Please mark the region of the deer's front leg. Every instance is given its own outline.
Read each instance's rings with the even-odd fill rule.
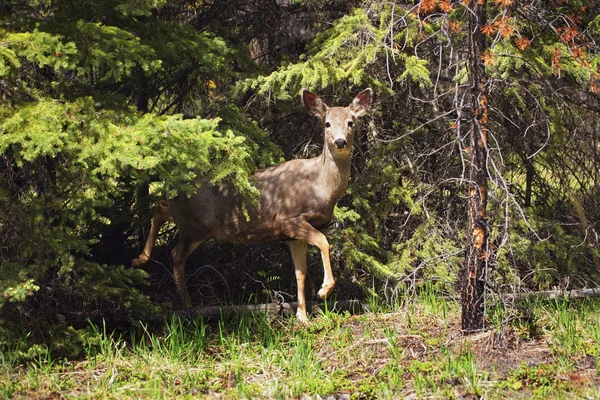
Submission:
[[[319,248],[321,253],[324,271],[324,280],[318,295],[321,299],[325,299],[332,292],[335,285],[335,280],[332,273],[329,252],[329,244],[324,234],[313,227],[307,221],[301,221],[294,224],[290,223],[284,232],[290,237],[302,241],[306,242]]]
[[[325,235],[315,229],[314,241],[309,241],[320,249],[321,253],[324,271],[324,278],[323,283],[320,290],[319,289],[318,295],[321,299],[325,299],[330,295],[333,290],[335,286],[335,279],[334,279],[331,267],[329,251],[330,247]]]
[[[297,296],[298,304],[296,316],[301,323],[308,324],[308,319],[306,310],[305,289],[305,282],[307,267],[307,241],[296,240],[295,241],[289,242],[292,258],[295,269],[295,273],[297,284]]]

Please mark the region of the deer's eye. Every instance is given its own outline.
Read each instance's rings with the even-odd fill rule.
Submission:
[[[347,125],[348,125],[349,128],[352,128],[353,124],[353,121],[348,121]]]
[[[325,122],[325,126],[326,128],[330,128],[331,126],[330,122]]]

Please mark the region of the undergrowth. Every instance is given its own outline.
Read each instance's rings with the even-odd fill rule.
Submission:
[[[541,398],[598,397],[600,353],[600,300],[575,300],[561,299],[528,302],[529,317],[491,327],[489,331],[462,337],[459,328],[459,304],[429,291],[394,307],[379,304],[378,311],[355,315],[325,311],[312,316],[310,325],[305,327],[292,318],[275,318],[265,314],[244,314],[209,322],[199,318],[182,319],[174,317],[159,327],[140,323],[126,332],[109,332],[105,325],[92,325],[93,336],[79,359],[54,358],[51,351],[41,352],[34,358],[26,359],[8,350],[1,353],[0,398],[267,398],[280,399],[309,397],[362,399],[416,397],[421,398],[459,398],[470,397],[505,398],[524,397]]]

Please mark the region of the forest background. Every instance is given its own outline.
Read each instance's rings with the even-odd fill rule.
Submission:
[[[395,2],[315,0],[121,1],[12,0],[0,2],[0,210],[0,345],[20,350],[25,358],[50,349],[58,354],[77,354],[86,339],[90,320],[117,327],[179,309],[167,251],[176,238],[173,228],[164,232],[154,261],[146,270],[130,268],[129,262],[139,253],[146,235],[153,206],[170,191],[190,190],[188,183],[193,174],[205,174],[214,183],[230,179],[243,193],[254,193],[248,178],[255,169],[290,158],[315,156],[321,151],[321,127],[300,106],[298,93],[302,87],[320,94],[329,105],[346,104],[367,85],[376,91],[376,105],[370,117],[361,122],[355,146],[351,186],[336,208],[334,224],[328,229],[339,298],[376,297],[390,302],[428,286],[443,294],[459,298],[460,276],[465,260],[467,205],[471,146],[469,135],[473,106],[469,93],[469,2],[441,0]],[[529,290],[596,287],[600,270],[599,139],[599,2],[570,0],[536,1],[492,0],[484,3],[486,20],[479,28],[485,37],[485,50],[481,57],[487,79],[483,83],[488,95],[487,189],[486,297]],[[287,248],[281,245],[237,246],[217,242],[204,244],[188,263],[188,283],[194,304],[240,303],[293,299],[293,270]],[[319,257],[313,253],[309,263],[308,297],[314,297],[320,281]]]

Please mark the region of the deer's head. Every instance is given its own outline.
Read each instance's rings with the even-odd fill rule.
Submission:
[[[348,156],[352,150],[354,138],[353,129],[356,119],[370,111],[372,100],[372,90],[369,87],[358,94],[354,99],[351,104],[346,107],[329,107],[316,95],[305,89],[302,92],[302,102],[307,110],[318,117],[324,126],[325,145],[334,157]]]

